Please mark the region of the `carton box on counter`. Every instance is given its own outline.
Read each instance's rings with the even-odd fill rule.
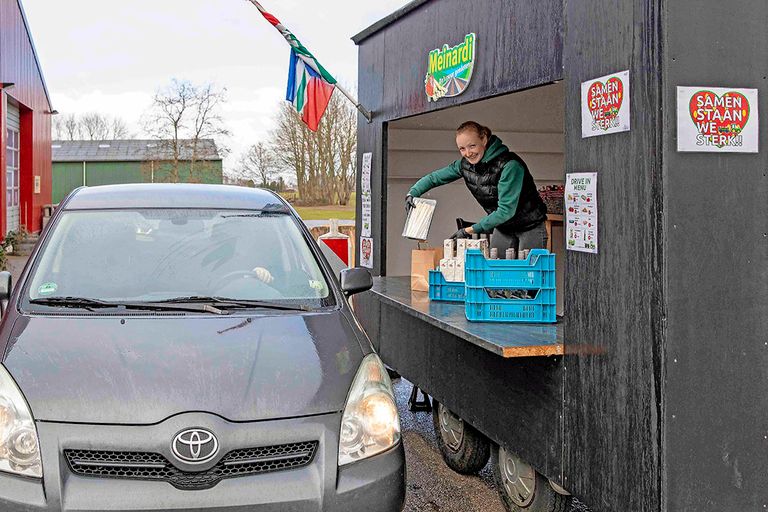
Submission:
[[[455,273],[455,281],[461,282],[465,282],[465,260],[456,258]]]
[[[457,258],[451,258],[447,260],[447,267],[448,275],[443,274],[447,281],[453,282],[457,280],[456,275],[456,266]]]
[[[452,260],[452,258],[444,258],[440,260],[439,269],[445,280],[448,281],[452,280],[453,275],[451,269],[450,271],[448,262]]]
[[[464,262],[465,257],[465,253],[467,246],[467,242],[472,240],[464,239],[456,239],[456,257]]]
[[[444,241],[444,258],[453,258],[454,256],[454,240],[452,239],[447,239],[445,240]]]

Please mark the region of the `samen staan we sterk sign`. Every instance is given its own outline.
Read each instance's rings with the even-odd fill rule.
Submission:
[[[630,130],[630,94],[629,71],[624,71],[582,82],[581,88],[582,128],[582,137],[584,138]]]
[[[758,93],[757,89],[735,89],[712,87],[677,87],[677,147],[679,152],[736,152],[757,153],[759,148],[759,132]]]

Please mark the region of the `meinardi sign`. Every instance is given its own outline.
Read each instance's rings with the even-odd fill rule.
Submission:
[[[463,42],[452,47],[446,44],[429,52],[428,61],[428,69],[425,79],[425,92],[429,101],[436,101],[444,97],[458,96],[466,89],[471,79],[475,60],[476,40],[475,32],[466,35]]]
[[[719,153],[734,152],[758,153],[759,139],[758,89],[735,89],[712,87],[677,87],[677,151],[682,152],[715,152]]]

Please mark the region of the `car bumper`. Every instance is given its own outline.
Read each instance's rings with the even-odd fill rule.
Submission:
[[[340,414],[333,414],[299,419],[236,424],[203,414],[184,414],[153,426],[111,426],[38,423],[43,462],[44,479],[39,480],[0,473],[0,510],[5,512],[28,511],[125,511],[193,510],[266,512],[288,510],[297,512],[342,511],[390,512],[402,510],[405,494],[405,462],[402,444],[374,457],[338,468],[336,463],[338,446],[337,437]],[[318,448],[313,460],[304,467],[223,479],[211,488],[198,490],[181,490],[166,482],[80,476],[73,473],[64,456],[65,449],[163,452],[174,432],[189,425],[208,428],[218,434],[224,448],[235,446],[250,447],[317,440]],[[160,440],[155,447],[147,439]]]

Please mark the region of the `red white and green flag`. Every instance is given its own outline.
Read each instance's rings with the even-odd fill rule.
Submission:
[[[289,30],[282,25],[278,19],[269,13],[255,0],[250,0],[267,20],[281,33],[291,46],[290,62],[286,100],[292,103],[303,120],[312,131],[317,131],[320,120],[326,109],[336,85],[336,81],[333,77],[301,43]]]

